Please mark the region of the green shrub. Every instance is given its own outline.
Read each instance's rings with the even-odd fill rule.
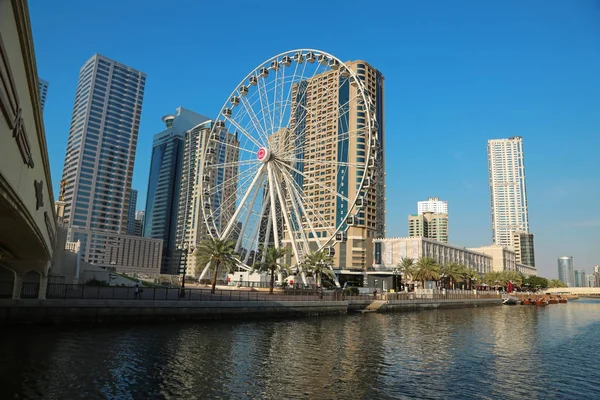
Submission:
[[[345,295],[354,296],[359,295],[359,289],[356,287],[348,287],[350,288],[346,288],[344,292]]]
[[[89,279],[85,284],[89,286],[108,287],[109,285],[109,283],[105,281],[94,279]]]

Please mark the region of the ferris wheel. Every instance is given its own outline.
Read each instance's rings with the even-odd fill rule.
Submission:
[[[377,144],[373,101],[352,66],[327,53],[318,50],[300,49],[279,54],[263,62],[246,76],[231,94],[215,119],[211,131],[204,140],[199,176],[203,216],[207,231],[212,237],[233,241],[240,258],[240,267],[247,270],[263,257],[263,248],[289,246],[292,266],[298,266],[309,251],[322,250],[333,256],[335,241],[345,240],[347,228],[356,224],[366,203],[366,192],[371,185]]]

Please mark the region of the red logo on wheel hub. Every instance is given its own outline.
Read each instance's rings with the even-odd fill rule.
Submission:
[[[267,154],[267,152],[266,148],[263,147],[259,149],[257,155],[259,161],[263,161]]]

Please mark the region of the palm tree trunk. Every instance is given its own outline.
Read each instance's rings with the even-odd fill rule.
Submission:
[[[214,294],[215,292],[216,283],[217,279],[218,271],[220,264],[221,263],[217,261],[215,269],[213,275],[212,279],[212,283],[211,294]]]
[[[273,294],[274,284],[274,270],[271,270],[270,288],[269,294],[271,295]]]

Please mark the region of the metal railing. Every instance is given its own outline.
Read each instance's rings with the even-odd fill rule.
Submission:
[[[392,293],[350,295],[340,290],[334,291],[321,291],[313,288],[303,289],[287,288],[283,290],[278,289],[271,295],[268,290],[254,290],[216,289],[214,294],[209,288],[190,288],[182,289],[178,287],[141,287],[137,289],[133,287],[115,286],[99,286],[53,283],[48,283],[46,294],[47,299],[131,300],[212,301],[360,301],[372,301],[376,300],[393,301],[428,301],[474,299],[500,299],[501,295],[494,292],[452,291],[429,293],[406,292]],[[39,293],[39,283],[29,282],[23,282],[21,298],[37,298]],[[0,282],[0,298],[10,298],[12,294],[13,282]]]
[[[342,300],[342,293],[325,294],[321,296],[319,292],[308,290],[293,290],[277,291],[270,295],[268,291],[236,290],[227,290],[217,289],[212,294],[210,289],[151,287],[142,287],[140,292],[134,287],[124,287],[112,286],[104,287],[98,286],[62,284],[50,283],[46,295],[46,299],[98,299],[131,300],[151,300],[196,301],[303,301]]]

